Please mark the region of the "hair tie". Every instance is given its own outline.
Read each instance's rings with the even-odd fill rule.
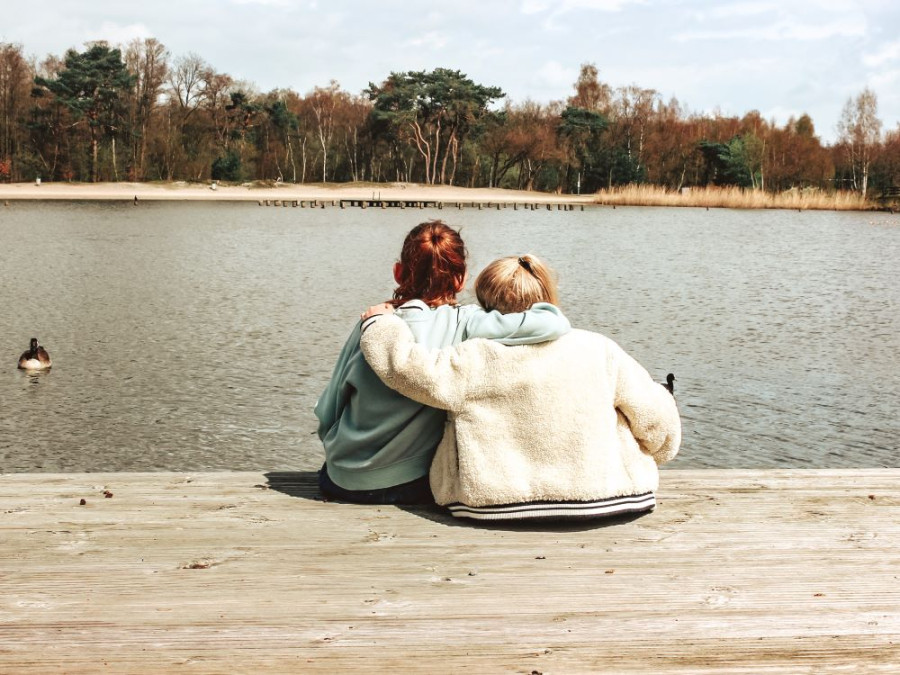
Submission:
[[[518,264],[524,268],[528,272],[534,276],[534,273],[530,262],[522,257],[518,257]]]

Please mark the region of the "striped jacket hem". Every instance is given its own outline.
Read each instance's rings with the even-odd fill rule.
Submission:
[[[447,507],[454,517],[482,520],[564,519],[568,520],[600,518],[623,514],[636,513],[653,510],[657,504],[654,492],[648,492],[642,494],[587,501],[548,501],[486,506],[471,506],[459,503],[451,504]]]

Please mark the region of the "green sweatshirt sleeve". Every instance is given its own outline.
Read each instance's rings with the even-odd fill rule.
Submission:
[[[526,312],[505,314],[495,311],[486,312],[482,310],[474,312],[467,318],[462,339],[485,338],[509,345],[535,344],[554,340],[569,332],[571,328],[569,321],[557,307],[549,303],[536,303]]]
[[[349,375],[354,367],[355,355],[359,354],[360,323],[357,323],[344,345],[335,365],[332,376],[326,388],[319,398],[315,406],[314,412],[319,421],[318,432],[319,438],[323,440],[328,432],[332,429],[340,417],[348,397],[347,386]]]

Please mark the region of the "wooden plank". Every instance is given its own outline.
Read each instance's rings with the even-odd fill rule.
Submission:
[[[648,516],[605,525],[483,526],[456,521],[435,509],[360,506],[319,502],[313,473],[7,474],[0,480],[0,673],[163,672],[187,668],[197,672],[338,672],[351,670],[413,672],[615,672],[626,673],[895,672],[900,661],[900,469],[823,471],[664,471],[657,510]]]

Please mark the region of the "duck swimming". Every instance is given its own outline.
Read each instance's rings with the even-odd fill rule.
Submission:
[[[674,385],[675,377],[673,373],[668,373],[666,377],[666,382],[662,384],[670,393],[674,395]]]
[[[21,354],[18,361],[18,368],[26,370],[49,370],[52,364],[50,357],[47,351],[39,345],[37,338],[32,338],[30,342],[30,348]]]

